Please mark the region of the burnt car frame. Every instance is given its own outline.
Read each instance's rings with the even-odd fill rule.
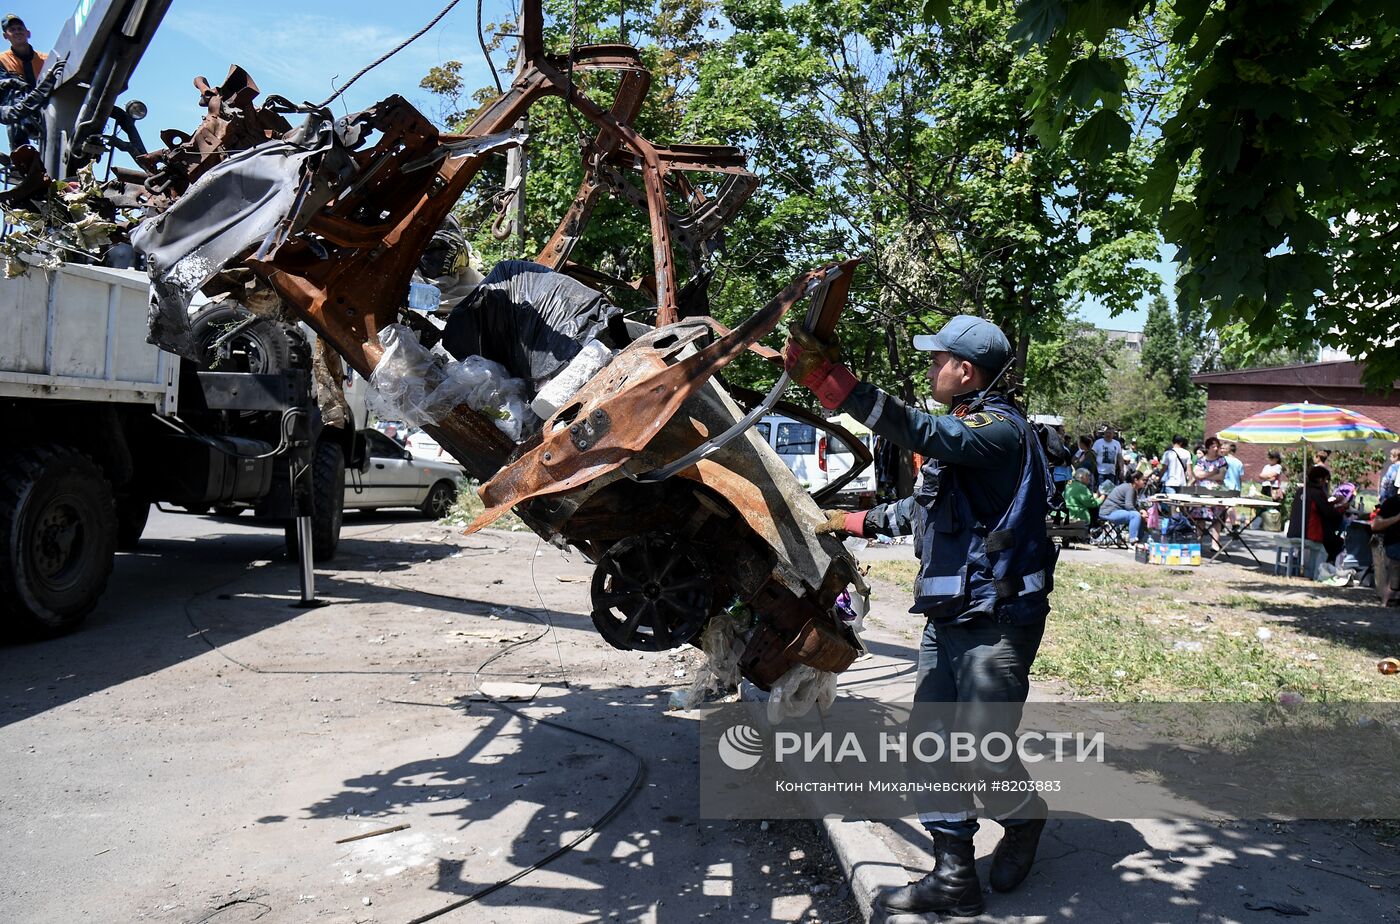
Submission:
[[[397,95],[337,121],[325,108],[295,107],[277,96],[255,110],[256,85],[238,68],[220,88],[197,82],[209,114],[192,136],[166,132],[167,148],[143,158],[144,175],[127,175],[126,202],[153,212],[134,237],[144,244],[153,278],[152,335],[168,349],[185,350],[185,304],[195,289],[231,291],[305,321],[358,372],[370,377],[384,353],[378,336],[387,325],[414,321],[403,306],[421,252],[487,159],[523,140],[513,127],[539,99],[559,95],[598,131],[584,151],[584,182],[536,262],[589,280],[598,277],[567,262],[596,204],[606,191],[646,209],[651,233],[656,327],[634,331],[634,339],[531,437],[515,446],[483,415],[462,404],[425,428],[479,481],[487,510],[472,529],[513,508],[538,535],[577,547],[597,565],[592,590],[593,620],[606,639],[620,648],[656,650],[696,641],[709,619],[745,608],[739,668],[765,690],[797,664],[839,673],[858,655],[859,642],[834,613],[835,598],[850,586],[865,590],[855,560],[834,536],[812,534],[823,519],[818,506],[750,426],[779,400],[786,374],[766,397],[741,408],[716,375],[746,350],[780,364],[778,355],[757,343],[797,304],[807,302],[807,328],[829,336],[846,301],[855,260],[804,273],[733,331],[706,316],[684,317],[676,251],[684,249],[692,266],[704,265],[722,226],[751,194],[757,182],[737,148],[706,145],[656,146],[633,128],[651,79],[635,48],[622,45],[581,46],[562,56],[545,53],[540,0],[527,0],[523,7],[521,65],[509,90],[483,107],[463,134],[444,134]],[[611,107],[595,103],[577,82],[591,71],[619,75]],[[297,129],[283,117],[295,110],[307,116]],[[858,456],[853,475],[870,456],[852,437]],[[695,174],[708,175],[712,193],[704,194]],[[230,154],[234,139],[249,146]]]

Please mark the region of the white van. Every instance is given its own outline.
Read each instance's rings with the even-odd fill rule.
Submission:
[[[845,474],[855,462],[854,454],[841,440],[808,422],[774,414],[765,416],[755,425],[755,429],[768,443],[809,492],[816,492]],[[841,504],[873,504],[876,486],[873,462],[840,490],[835,499]],[[867,450],[873,450],[873,433],[846,414],[831,419],[832,423],[845,429],[860,440]]]

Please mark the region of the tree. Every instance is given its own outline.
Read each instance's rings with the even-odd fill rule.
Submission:
[[[1140,149],[1087,165],[1042,147],[1021,101],[1043,65],[1032,57],[1021,57],[1004,37],[1010,10],[973,1],[959,4],[954,22],[931,29],[907,6],[885,0],[859,5],[732,0],[724,8],[736,30],[701,61],[699,86],[687,109],[687,126],[716,140],[740,138],[765,182],[754,211],[729,237],[730,259],[792,268],[833,255],[858,252],[868,258],[855,304],[861,322],[847,329],[865,374],[908,393],[917,380],[904,348],[911,333],[937,329],[951,315],[968,312],[990,318],[1010,333],[1024,365],[1031,342],[1057,329],[1072,302],[1090,293],[1117,307],[1131,305],[1153,282],[1152,274],[1136,261],[1152,256],[1155,239],[1123,192],[1137,184],[1144,161]]]
[[[960,0],[955,24],[931,27],[908,5],[882,0],[861,5],[767,0],[726,0],[723,10],[733,30],[711,28],[704,0],[696,0],[679,19],[662,6],[630,11],[628,37],[664,75],[638,122],[653,140],[740,144],[761,181],[760,189],[726,230],[724,254],[712,268],[711,312],[727,322],[751,312],[797,272],[828,259],[864,255],[842,333],[847,357],[862,375],[911,399],[924,392],[923,359],[907,350],[911,334],[937,329],[949,315],[972,313],[993,319],[1011,334],[1025,368],[1030,344],[1042,336],[1055,337],[1074,303],[1089,294],[1118,309],[1133,305],[1157,280],[1143,262],[1155,256],[1155,236],[1129,194],[1142,180],[1147,158],[1143,145],[1091,162],[1043,145],[1023,102],[1045,68],[1038,55],[1020,55],[1006,35],[1014,20],[1009,7]],[[562,108],[539,108],[531,126],[528,202],[532,246],[550,230],[578,183],[577,137]],[[645,220],[635,208],[611,203],[599,209],[576,259],[625,275],[645,272],[650,258]],[[583,4],[573,34],[577,42],[616,40],[601,4]],[[484,171],[482,187],[466,205],[471,227],[482,227],[503,177]],[[753,384],[772,380],[772,367],[746,361],[725,374]],[[559,50],[568,45],[570,13],[558,2],[551,39]],[[490,260],[512,251],[478,231],[479,247]],[[445,65],[428,81],[437,92],[455,90]]]
[[[1204,305],[1215,330],[1260,339],[1268,350],[1306,348],[1318,343],[1342,347],[1367,360],[1367,381],[1387,386],[1400,375],[1400,314],[1394,310],[1393,275],[1400,250],[1400,158],[1393,148],[1400,131],[1400,108],[1392,102],[1400,74],[1400,29],[1388,4],[1372,0],[1233,0],[1227,4],[1200,0],[1021,0],[1010,36],[1047,62],[1031,98],[1041,138],[1050,146],[1067,141],[1073,155],[1093,159],[1128,148],[1134,136],[1154,139],[1155,158],[1134,196],[1177,252],[1179,309]],[[953,15],[945,0],[927,0],[926,16],[942,22]]]
[[[1201,434],[1204,426],[1203,400],[1184,401],[1171,394],[1171,383],[1160,371],[1150,371],[1144,364],[1126,365],[1109,372],[1107,387],[1108,397],[1102,408],[1102,419],[1113,422],[1127,438],[1136,440],[1142,450],[1159,454],[1167,448],[1173,435],[1179,433],[1188,435]]]
[[[1195,399],[1195,389],[1190,380],[1192,369],[1193,351],[1189,340],[1178,326],[1165,297],[1159,293],[1151,302],[1144,328],[1141,361],[1145,371],[1150,375],[1159,376],[1166,385],[1167,394],[1175,400],[1184,402]]]
[[[1033,414],[1051,414],[1063,417],[1068,434],[1092,433],[1094,425],[1106,419],[1105,408],[1109,398],[1109,373],[1120,365],[1122,348],[1108,340],[1106,335],[1083,321],[1067,320],[1055,330],[1045,331],[1030,344],[1025,385],[1026,408]]]

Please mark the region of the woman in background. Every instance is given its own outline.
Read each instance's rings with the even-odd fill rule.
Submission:
[[[1268,498],[1283,497],[1283,471],[1281,453],[1277,450],[1269,450],[1267,454],[1268,462],[1260,469],[1259,476],[1263,495]]]

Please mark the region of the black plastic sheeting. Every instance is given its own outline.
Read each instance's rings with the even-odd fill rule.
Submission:
[[[453,310],[446,321],[443,344],[458,360],[476,354],[502,364],[512,376],[528,380],[533,394],[560,370],[592,339],[612,340],[604,335],[610,321],[622,315],[603,295],[574,279],[536,263],[515,260],[498,263],[475,292]]]

